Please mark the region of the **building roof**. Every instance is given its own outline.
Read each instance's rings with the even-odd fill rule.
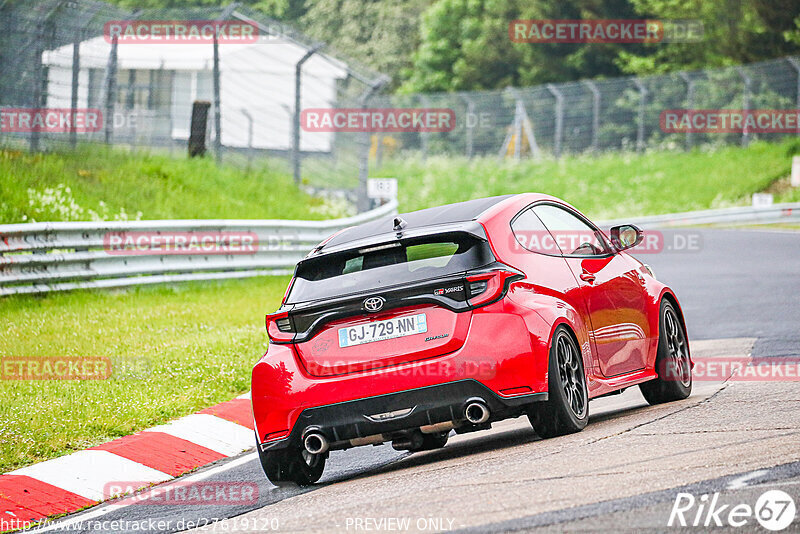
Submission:
[[[272,36],[264,36],[254,43],[243,44],[225,43],[219,45],[220,67],[221,72],[257,72],[294,76],[296,63],[307,51],[303,46],[294,42]],[[117,59],[117,68],[133,70],[145,69],[179,71],[196,71],[211,70],[213,66],[213,46],[209,44],[178,44],[167,46],[160,44],[118,44]],[[112,46],[102,35],[80,42],[80,68],[106,69]],[[348,70],[345,63],[329,56],[315,55],[310,58],[304,66],[304,74],[334,78],[346,78]],[[45,65],[72,68],[73,48],[71,44],[43,52],[42,60]]]

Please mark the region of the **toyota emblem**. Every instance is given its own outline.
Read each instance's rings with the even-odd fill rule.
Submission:
[[[369,312],[376,312],[380,311],[383,307],[385,303],[385,299],[382,297],[369,297],[364,300],[363,305],[365,310]]]

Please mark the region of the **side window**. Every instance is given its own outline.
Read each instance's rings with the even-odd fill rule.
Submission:
[[[552,255],[561,255],[562,253],[555,240],[551,234],[536,214],[529,208],[517,216],[511,223],[512,230],[516,243],[512,243],[513,247],[517,248],[521,247],[529,251]]]
[[[609,247],[601,233],[597,231],[575,215],[564,209],[550,204],[542,204],[530,208],[539,218],[550,232],[558,245],[565,255],[601,255],[609,252]]]

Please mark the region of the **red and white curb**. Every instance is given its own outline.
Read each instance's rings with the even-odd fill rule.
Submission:
[[[253,419],[249,393],[174,421],[114,440],[92,448],[36,464],[0,475],[0,524],[10,525],[36,522],[51,516],[76,511],[116,496],[108,493],[116,481],[136,481],[157,483],[170,480],[194,469],[227,457],[234,456],[254,446]]]

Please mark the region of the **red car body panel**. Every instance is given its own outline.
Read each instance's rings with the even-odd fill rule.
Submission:
[[[470,328],[471,312],[456,313],[445,308],[433,305],[404,308],[397,308],[366,316],[347,318],[330,322],[311,340],[296,345],[298,355],[304,367],[311,376],[331,376],[369,370],[422,360],[450,353],[460,348],[464,343]],[[338,351],[338,328],[359,326],[394,317],[407,318],[420,313],[426,313],[429,330],[448,335],[426,342],[423,336],[401,337],[381,341],[380,352],[376,352],[374,345],[370,343],[348,347],[347,351]]]
[[[466,379],[477,380],[502,396],[510,397],[516,394],[546,391],[547,360],[544,356],[531,361],[531,352],[548,351],[549,339],[537,337],[523,338],[515,334],[532,326],[537,332],[547,327],[540,318],[531,318],[529,325],[518,315],[507,312],[508,305],[502,301],[479,309],[472,313],[469,339],[460,349],[436,358],[368,371],[340,375],[321,379],[308,373],[290,345],[271,345],[267,353],[254,368],[252,401],[258,435],[263,441],[265,436],[281,439],[292,429],[304,408],[340,403],[346,401]]]
[[[503,297],[493,303],[458,313],[435,305],[398,308],[331,321],[304,343],[273,344],[252,370],[252,402],[258,441],[265,444],[284,441],[299,424],[305,410],[464,380],[475,380],[502,400],[547,393],[550,341],[558,325],[566,325],[575,337],[582,354],[590,399],[656,378],[655,368],[661,300],[669,297],[682,317],[677,299],[669,288],[655,279],[643,264],[623,251],[603,257],[578,258],[533,253],[518,246],[510,228],[511,220],[524,208],[542,201],[578,210],[548,195],[522,194],[501,200],[478,216],[496,260],[525,274],[509,284]],[[405,337],[339,349],[336,334],[339,328],[423,312],[428,315],[429,332],[448,336],[425,341],[425,335]],[[581,279],[584,273],[589,273],[592,283]]]

